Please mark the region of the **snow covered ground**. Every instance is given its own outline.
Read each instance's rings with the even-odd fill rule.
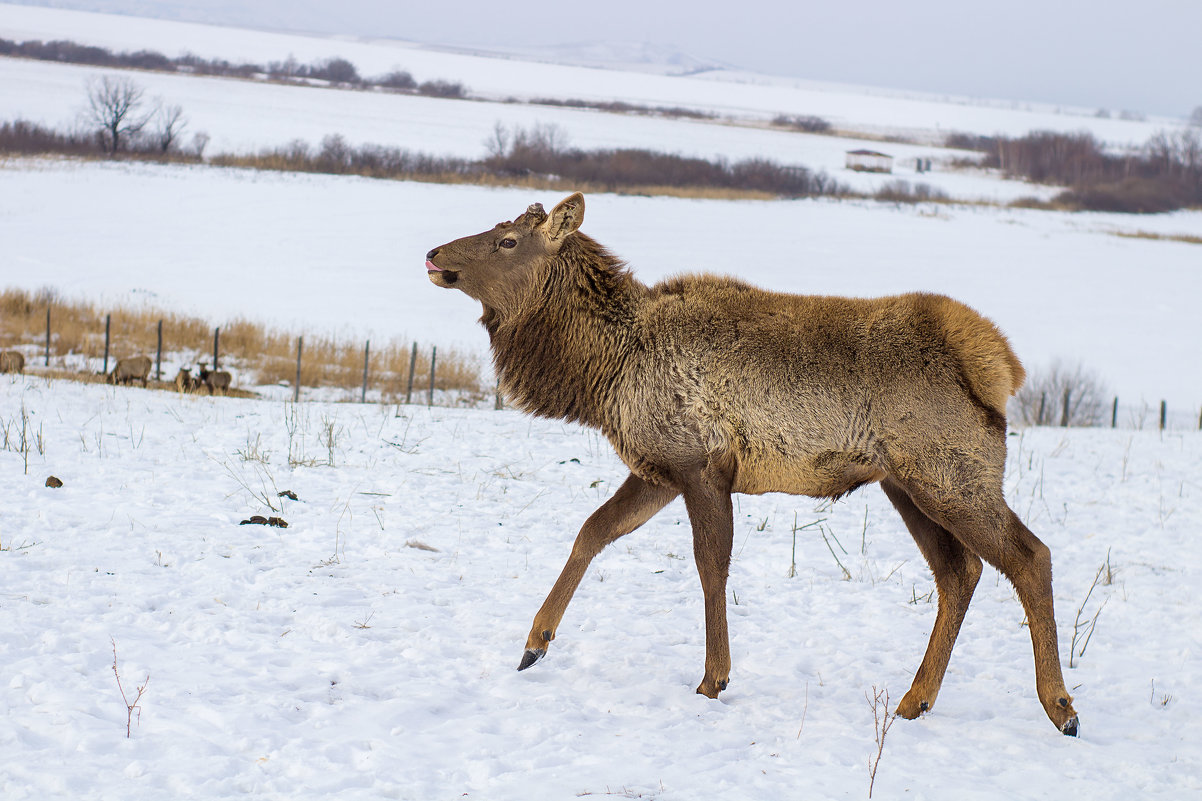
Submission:
[[[0,376],[2,512],[0,519],[0,716],[0,795],[7,799],[320,798],[569,799],[584,796],[657,799],[865,798],[875,744],[869,694],[875,685],[899,700],[918,665],[935,612],[932,580],[899,520],[877,488],[866,488],[832,507],[790,496],[738,497],[730,595],[733,683],[717,702],[693,694],[703,662],[701,593],[691,558],[687,519],[678,503],[600,555],[580,588],[548,658],[528,672],[515,672],[530,621],[562,564],[578,526],[626,473],[595,433],[505,412],[221,399]],[[1183,799],[1202,794],[1202,612],[1194,599],[1202,564],[1197,528],[1202,516],[1202,434],[1043,429],[1011,437],[1007,490],[1012,506],[1052,548],[1062,658],[1083,726],[1081,739],[1064,738],[1048,723],[1034,696],[1031,645],[1010,585],[986,568],[935,709],[920,721],[898,720],[887,735],[873,797],[928,799]],[[131,729],[114,673],[113,641],[121,680],[129,699],[146,683]],[[813,526],[793,537],[792,528],[822,519],[849,580]],[[237,525],[252,514],[282,516],[288,529]],[[16,443],[24,421],[31,438],[27,464]],[[1111,580],[1085,595],[1108,559]],[[1081,655],[1084,625],[1097,614],[1096,629]],[[42,486],[50,473],[65,482],[59,490]]]

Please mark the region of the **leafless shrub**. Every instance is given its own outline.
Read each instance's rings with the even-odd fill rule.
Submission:
[[[349,61],[340,57],[334,57],[314,64],[308,71],[308,77],[319,80],[324,80],[336,84],[357,85],[363,82],[355,66]]]
[[[442,80],[432,80],[423,82],[417,86],[417,92],[423,95],[444,98],[462,98],[466,96],[467,92],[465,87],[461,83]]]
[[[156,145],[161,152],[168,153],[174,148],[178,148],[178,143],[183,130],[187,127],[187,121],[183,114],[182,105],[164,105],[160,104],[154,117],[156,124],[156,130],[153,137]]]
[[[377,86],[392,90],[403,91],[412,91],[416,89],[418,85],[416,81],[410,73],[406,71],[397,69],[390,72],[370,82]]]
[[[944,202],[950,199],[947,193],[942,190],[925,183],[912,184],[907,181],[899,179],[885,183],[873,194],[874,198],[881,201],[899,203]]]
[[[874,735],[877,748],[875,755],[870,757],[868,761],[868,769],[870,777],[870,783],[868,797],[871,799],[879,763],[883,755],[883,750],[887,733],[896,719],[896,712],[890,712],[889,695],[887,689],[878,690],[873,684],[871,698],[865,692],[865,696],[872,709],[874,722]]]
[[[120,693],[127,710],[127,726],[126,737],[130,739],[133,719],[136,711],[139,724],[141,711],[140,700],[148,686],[149,676],[148,672],[142,684],[136,687],[136,693],[131,703],[123,687],[120,673],[118,667],[116,639],[110,638],[112,643],[113,657],[112,669],[114,673]]]
[[[573,108],[585,108],[614,113],[639,114],[673,118],[704,119],[714,119],[717,115],[711,112],[679,106],[651,106],[631,103],[626,101],[600,101],[571,98],[567,99],[553,98],[535,98],[530,101],[531,104]]]
[[[820,117],[812,115],[788,115],[780,114],[771,121],[774,126],[787,128],[808,133],[826,133],[832,128],[831,124],[826,120]]]
[[[1106,401],[1107,392],[1104,383],[1098,375],[1079,363],[1071,364],[1056,362],[1047,368],[1030,372],[1024,385],[1010,403],[1010,415],[1023,425],[1054,425],[1080,427],[1100,425],[1104,420],[1108,405]]]
[[[95,155],[102,152],[101,144],[93,133],[58,132],[35,123],[19,119],[11,122],[0,123],[0,153],[28,154],[56,153],[76,156]]]

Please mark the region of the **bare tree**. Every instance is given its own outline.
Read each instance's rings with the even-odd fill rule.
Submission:
[[[119,152],[124,144],[139,134],[149,122],[155,111],[148,113],[142,112],[144,89],[128,78],[104,76],[98,80],[94,79],[89,81],[87,90],[89,106],[85,114],[86,120],[99,128],[103,145],[106,151],[112,154]]]
[[[160,104],[154,117],[157,123],[157,129],[155,135],[155,140],[161,152],[166,153],[179,146],[179,140],[183,131],[187,126],[187,120],[183,114],[182,105],[164,105]]]
[[[492,132],[484,141],[487,153],[490,158],[502,158],[506,156],[511,138],[509,130],[503,123],[498,120],[494,124]]]
[[[1082,365],[1057,362],[1045,369],[1031,371],[1026,382],[1011,402],[1011,415],[1021,423],[1027,425],[1090,426],[1101,424],[1107,407],[1105,384],[1099,376]]]
[[[1196,127],[1202,127],[1202,105],[1201,105],[1194,108],[1189,117],[1189,124]]]
[[[194,134],[192,140],[192,151],[198,159],[203,159],[203,153],[205,148],[210,140],[210,136],[205,132],[201,131]]]

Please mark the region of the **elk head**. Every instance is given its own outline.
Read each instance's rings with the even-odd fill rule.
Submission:
[[[524,293],[549,259],[555,256],[567,238],[579,228],[584,215],[584,198],[579,192],[562,200],[548,215],[540,204],[535,203],[513,221],[500,223],[488,231],[458,239],[429,251],[425,264],[431,282],[441,287],[459,289],[490,308],[504,309]]]

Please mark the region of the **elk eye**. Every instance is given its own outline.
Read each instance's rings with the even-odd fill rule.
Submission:
[[[515,239],[509,238],[505,238],[499,243],[501,247],[508,248],[514,248],[517,244]]]

